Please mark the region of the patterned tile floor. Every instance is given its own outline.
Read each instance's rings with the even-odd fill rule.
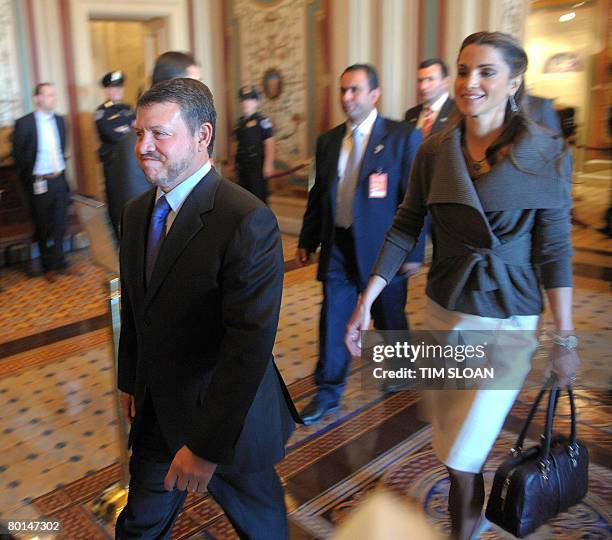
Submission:
[[[64,519],[66,530],[62,538],[109,538],[108,530],[92,519],[89,504],[104,487],[119,477],[117,428],[114,414],[112,360],[109,332],[104,328],[81,332],[66,339],[55,337],[41,347],[36,338],[78,322],[103,316],[106,309],[103,274],[92,265],[85,251],[72,255],[73,262],[85,275],[80,278],[67,277],[50,286],[40,278],[27,278],[20,269],[1,269],[0,279],[5,290],[0,297],[0,346],[31,339],[32,348],[0,357],[0,521],[55,516]],[[423,429],[417,410],[418,395],[406,391],[384,399],[378,391],[363,389],[357,370],[350,378],[341,411],[315,427],[300,427],[289,442],[288,456],[278,467],[287,488],[289,510],[297,511],[369,464],[380,465],[382,456]],[[314,279],[316,266],[286,272],[280,325],[274,352],[283,375],[300,407],[307,401],[315,386],[311,376],[316,360],[316,337],[322,287]],[[575,318],[578,329],[610,330],[612,298],[606,272],[610,272],[610,243],[591,229],[575,229],[574,237],[579,248],[576,266],[583,265],[576,280]],[[596,448],[595,456],[600,465],[610,466],[610,393],[596,392],[579,396],[581,428]],[[235,538],[227,521],[211,499],[190,499],[174,533],[177,538]],[[422,326],[424,271],[411,281],[409,310],[413,327]],[[291,523],[291,537],[295,539],[325,537],[296,517]],[[337,498],[330,501],[325,527],[334,526],[335,518],[351,507]],[[513,410],[514,426],[523,414],[530,394],[523,394]],[[292,259],[297,239],[286,236],[283,240],[286,261]],[[587,192],[581,202],[586,206],[603,199],[600,192]],[[377,477],[392,466],[387,462]]]

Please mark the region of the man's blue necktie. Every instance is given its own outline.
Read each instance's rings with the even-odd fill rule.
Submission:
[[[165,197],[161,196],[157,201],[154,207],[151,218],[148,239],[146,255],[146,284],[149,284],[156,260],[165,237],[166,229],[166,220],[171,208]]]

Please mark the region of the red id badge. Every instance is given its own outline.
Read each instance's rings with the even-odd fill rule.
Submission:
[[[388,174],[386,173],[374,173],[369,176],[369,198],[384,198],[387,196]]]

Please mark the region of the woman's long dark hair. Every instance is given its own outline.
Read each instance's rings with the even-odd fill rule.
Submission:
[[[527,70],[528,60],[527,54],[515,38],[508,34],[500,32],[477,32],[465,38],[459,50],[459,56],[468,45],[488,45],[496,49],[501,53],[505,63],[510,67],[510,78],[523,76]],[[523,107],[523,101],[525,94],[525,87],[524,80],[522,80],[514,96],[518,110],[513,111],[509,99],[506,106],[504,128],[501,134],[487,150],[487,157],[493,157],[503,147],[514,142],[519,135],[527,128],[529,121],[528,116]]]
[[[505,62],[509,66],[511,78],[525,75],[528,65],[528,56],[518,41],[510,35],[502,32],[488,32],[484,31],[472,34],[465,38],[460,48],[458,58],[466,47],[470,45],[488,45],[498,50],[501,54]],[[515,142],[518,137],[528,128],[531,122],[529,115],[525,107],[526,99],[525,83],[523,78],[514,96],[517,107],[517,111],[513,111],[509,99],[506,106],[504,128],[498,137],[487,150],[486,155],[488,160],[492,165],[495,161],[497,153],[500,149]],[[461,115],[455,106],[456,115],[456,122],[450,122],[450,127],[456,126],[461,120]],[[523,170],[520,164],[516,163],[511,152],[509,157],[516,167]]]

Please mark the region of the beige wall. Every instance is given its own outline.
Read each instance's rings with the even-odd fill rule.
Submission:
[[[583,123],[585,119],[585,110],[589,93],[589,81],[591,74],[591,58],[595,52],[593,8],[587,7],[575,11],[576,18],[568,22],[559,22],[559,16],[571,10],[542,10],[530,14],[527,20],[525,46],[530,62],[526,78],[528,86],[533,94],[555,99],[558,104],[577,107],[577,123]],[[553,54],[566,52],[575,53],[582,63],[582,70],[562,73],[544,73],[545,63]]]
[[[147,49],[152,46],[157,56],[158,47],[155,33],[150,30],[152,25],[163,24],[163,20],[147,21],[125,21],[95,20],[90,22],[90,31],[92,46],[94,71],[97,82],[107,71],[122,70],[127,76],[124,102],[134,105],[140,93],[149,86],[149,72],[150,66],[147,65]],[[99,101],[103,101],[103,89],[99,87]]]

